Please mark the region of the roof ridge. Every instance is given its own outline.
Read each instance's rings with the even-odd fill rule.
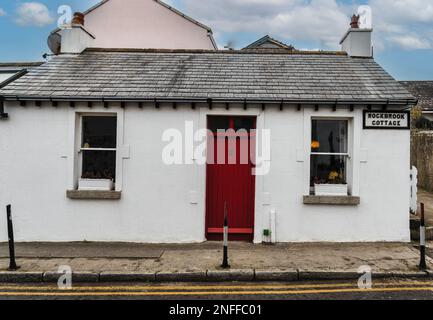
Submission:
[[[249,50],[215,50],[193,49],[167,49],[145,48],[88,48],[83,52],[109,52],[118,53],[116,52],[125,53],[141,53],[139,52],[148,53],[192,53],[199,54],[203,53],[216,54],[256,54],[269,55],[273,54],[288,55],[321,55],[344,56],[348,56],[347,52],[343,51],[311,51],[289,50],[283,51],[280,49],[270,49],[265,51]]]

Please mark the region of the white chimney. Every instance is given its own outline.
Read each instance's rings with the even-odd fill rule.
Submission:
[[[60,31],[61,39],[61,53],[81,53],[87,48],[91,46],[95,38],[94,36],[87,31],[84,27],[84,14],[76,12],[71,23],[71,25],[65,28]]]
[[[340,45],[342,45],[342,50],[348,53],[349,56],[354,57],[373,57],[372,35],[373,29],[359,29],[359,20],[360,16],[353,15],[350,29],[346,33],[340,42]]]

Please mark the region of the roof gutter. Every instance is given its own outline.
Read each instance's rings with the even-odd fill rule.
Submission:
[[[368,100],[333,99],[322,100],[306,99],[253,99],[241,98],[237,99],[217,98],[175,98],[153,97],[109,97],[81,96],[67,96],[63,97],[47,96],[22,96],[6,95],[2,97],[8,101],[33,101],[68,102],[72,101],[77,102],[83,101],[102,102],[142,102],[175,103],[209,103],[210,100],[213,103],[233,103],[266,104],[275,104],[279,105],[284,104],[291,104],[296,105],[300,104],[317,105],[388,105],[417,105],[417,99],[402,99],[392,100],[388,99]]]

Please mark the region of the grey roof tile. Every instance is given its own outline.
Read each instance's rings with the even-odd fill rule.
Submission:
[[[185,99],[194,97],[224,99],[260,99],[279,100],[283,99],[318,100],[356,99],[362,101],[397,99],[404,100],[415,99],[408,91],[388,74],[372,59],[352,58],[344,55],[328,54],[280,54],[228,52],[144,51],[118,52],[92,50],[76,56],[66,55],[57,56],[48,62],[32,70],[26,75],[0,90],[0,95],[10,96],[57,97],[90,96],[128,98],[144,98],[165,97]]]

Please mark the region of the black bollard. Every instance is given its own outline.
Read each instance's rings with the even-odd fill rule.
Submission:
[[[427,269],[426,260],[426,237],[425,218],[424,203],[421,203],[421,215],[420,236],[420,256],[421,254],[419,269],[424,271]]]
[[[225,202],[224,207],[224,229],[223,242],[224,246],[223,255],[223,259],[222,268],[230,268],[230,266],[228,262],[228,217],[227,202]]]
[[[7,221],[9,246],[10,262],[8,270],[11,271],[15,271],[19,269],[19,268],[16,263],[15,258],[14,236],[13,231],[12,217],[11,210],[11,205],[7,205],[6,210],[7,208]]]

